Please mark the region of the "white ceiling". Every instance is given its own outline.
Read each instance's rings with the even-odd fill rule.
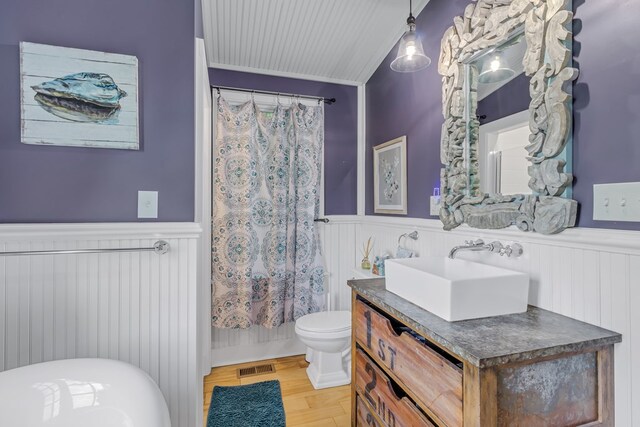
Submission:
[[[210,67],[214,67],[343,83],[365,83],[405,31],[409,5],[409,0],[202,0],[203,10],[203,21],[207,58]],[[413,10],[415,16],[422,10],[429,0],[414,0]]]

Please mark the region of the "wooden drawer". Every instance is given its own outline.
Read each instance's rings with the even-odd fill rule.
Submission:
[[[369,408],[365,405],[359,395],[356,398],[356,427],[385,427],[379,423],[374,415],[370,412]]]
[[[356,352],[356,372],[355,381],[356,387],[361,396],[368,402],[370,407],[386,425],[401,427],[435,427],[416,407],[407,397],[399,398],[392,387],[391,382],[388,377],[361,349]]]
[[[463,414],[462,397],[463,393],[462,370],[437,352],[423,344],[406,331],[399,335],[395,332],[389,319],[358,299],[356,303],[353,329],[356,339],[376,362],[388,369],[404,388],[429,415],[441,424],[451,427],[463,426]]]

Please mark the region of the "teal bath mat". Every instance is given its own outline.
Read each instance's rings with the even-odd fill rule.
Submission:
[[[207,427],[285,427],[285,416],[279,380],[274,380],[241,386],[214,386],[207,418]]]

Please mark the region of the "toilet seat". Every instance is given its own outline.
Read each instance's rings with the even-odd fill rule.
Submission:
[[[321,312],[309,314],[299,318],[296,322],[296,330],[317,334],[325,333],[330,334],[338,334],[341,332],[350,332],[351,328],[351,313],[348,311],[333,311],[329,312]]]

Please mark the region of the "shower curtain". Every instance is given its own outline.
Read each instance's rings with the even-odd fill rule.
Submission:
[[[324,309],[324,270],[318,237],[314,221],[319,211],[320,184],[324,135],[323,106],[306,106],[296,103],[291,106],[277,105],[274,111],[261,111],[253,100],[238,106],[230,106],[222,96],[217,97],[217,127],[214,164],[212,236],[212,325],[221,328],[247,328],[257,324],[271,328],[295,320],[301,316]]]

